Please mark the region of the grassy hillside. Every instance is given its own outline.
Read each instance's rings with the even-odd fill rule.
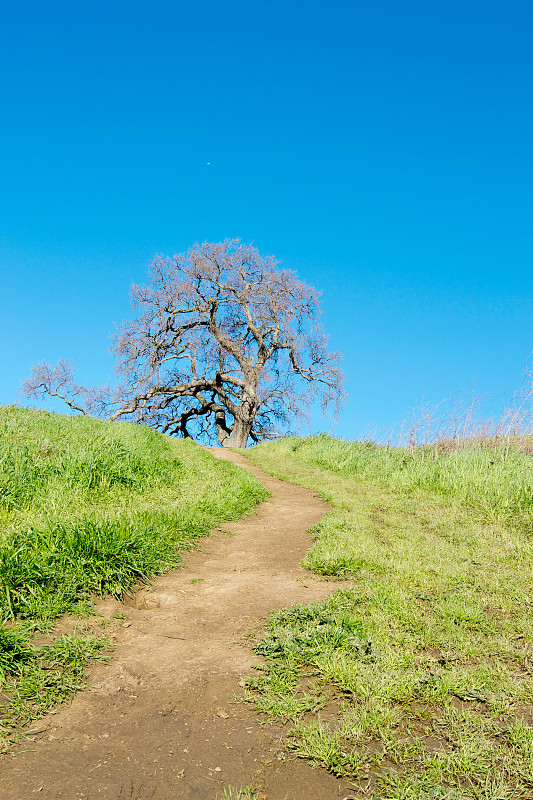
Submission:
[[[347,582],[322,603],[285,610],[272,616],[266,636],[257,647],[267,664],[250,683],[250,697],[262,711],[289,723],[288,741],[296,753],[354,781],[356,797],[397,800],[498,800],[533,796],[533,460],[525,447],[514,449],[509,443],[489,448],[484,443],[414,449],[388,449],[365,443],[348,443],[322,436],[264,444],[249,451],[251,459],[273,474],[312,488],[331,503],[333,510],[318,524],[304,565],[320,574]]]
[[[275,444],[276,455],[288,455],[300,463],[320,467],[337,475],[367,480],[393,487],[404,494],[424,490],[470,508],[482,519],[490,521],[500,520],[533,531],[533,438],[528,437],[512,440],[483,440],[447,442],[416,448],[382,447],[371,442],[349,442],[320,435],[303,439],[286,439]]]
[[[5,726],[40,712],[77,686],[88,658],[98,656],[103,642],[66,635],[41,648],[32,647],[33,632],[51,630],[55,618],[66,613],[82,614],[91,608],[91,596],[109,593],[117,597],[135,584],[179,564],[179,550],[189,549],[218,522],[242,516],[264,497],[265,491],[253,477],[227,463],[219,462],[190,442],[172,440],[149,429],[128,423],[110,424],[82,417],[71,417],[11,407],[0,407],[0,687],[8,699],[4,714]]]

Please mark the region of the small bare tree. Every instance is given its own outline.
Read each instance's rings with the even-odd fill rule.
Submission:
[[[21,391],[27,398],[36,399],[47,395],[61,399],[74,411],[78,411],[86,416],[92,416],[107,417],[111,390],[109,385],[102,387],[87,387],[76,383],[74,376],[74,367],[70,361],[61,360],[55,365],[51,365],[44,361],[38,363],[31,368],[31,376],[22,384]]]
[[[27,398],[35,399],[46,394],[63,400],[72,410],[77,411],[87,416],[89,413],[86,407],[79,404],[86,401],[88,394],[86,388],[77,384],[74,379],[74,369],[71,363],[61,359],[57,365],[51,365],[46,362],[40,362],[32,367],[30,377],[22,385],[22,392]]]
[[[214,432],[221,446],[245,447],[250,439],[260,441],[285,431],[292,418],[303,414],[310,400],[320,395],[324,409],[332,404],[337,409],[343,396],[339,353],[328,353],[326,337],[319,323],[318,292],[298,279],[294,273],[280,268],[275,258],[261,255],[254,246],[241,244],[239,240],[227,240],[221,243],[197,245],[173,258],[157,257],[151,265],[149,285],[132,287],[136,318],[123,323],[115,336],[114,349],[121,386],[107,405],[109,419],[116,420],[123,418],[148,424],[166,433],[187,437]],[[25,386],[59,396],[52,383],[38,382],[45,366],[41,364],[34,368],[33,384]],[[95,392],[91,396],[93,408],[99,399]],[[75,386],[79,394],[89,394],[83,387]],[[68,394],[72,408],[74,394]]]

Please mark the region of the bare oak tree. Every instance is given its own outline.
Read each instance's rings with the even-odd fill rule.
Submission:
[[[328,353],[326,337],[319,323],[318,293],[297,278],[293,272],[281,269],[272,256],[261,256],[254,246],[241,244],[239,240],[227,240],[221,243],[197,245],[173,258],[157,257],[151,265],[149,285],[132,287],[136,318],[123,323],[115,336],[114,347],[121,387],[107,406],[110,420],[126,419],[151,425],[166,433],[187,437],[215,432],[221,446],[245,447],[250,439],[257,441],[274,436],[286,429],[292,418],[303,414],[309,401],[319,396],[323,406],[337,407],[343,395],[338,353]]]

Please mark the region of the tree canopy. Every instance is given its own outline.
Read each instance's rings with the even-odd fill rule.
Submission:
[[[332,405],[336,410],[343,396],[339,353],[328,353],[326,336],[319,322],[318,293],[289,270],[282,269],[274,257],[261,255],[255,247],[230,239],[220,243],[196,245],[175,257],[156,257],[151,265],[149,284],[132,286],[134,317],[119,326],[113,344],[119,384],[112,397],[100,395],[100,406],[111,420],[126,419],[147,424],[169,434],[194,437],[206,435],[224,446],[245,447],[250,439],[257,442],[286,432],[293,419],[304,414],[310,400],[320,397],[324,409]],[[99,394],[72,383],[74,390],[69,394],[68,365],[61,361],[62,369],[44,364],[34,366],[32,378],[25,384],[26,393],[33,397],[40,393],[58,394],[53,369],[62,380],[61,395],[76,410],[86,411],[76,398],[85,395],[94,410]]]

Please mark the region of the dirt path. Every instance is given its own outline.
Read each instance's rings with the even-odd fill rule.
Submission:
[[[0,797],[4,800],[175,800],[185,799],[212,800],[227,786],[260,785],[269,800],[322,800],[350,795],[349,786],[299,760],[285,759],[277,740],[283,729],[262,724],[252,707],[233,699],[242,692],[243,679],[259,661],[244,643],[244,636],[256,627],[272,609],[321,598],[333,591],[331,585],[317,580],[297,565],[310,544],[306,530],[322,516],[327,507],[309,491],[275,480],[234,453],[213,448],[213,454],[246,467],[263,481],[273,496],[253,514],[203,541],[201,549],[187,558],[185,567],[160,577],[148,591],[140,591],[127,606],[112,601],[101,603],[98,611],[111,619],[119,610],[128,612],[128,620],[116,627],[116,645],[111,662],[92,669],[88,690],[79,693],[70,704],[38,724],[45,730],[20,748],[18,755],[0,758]]]

